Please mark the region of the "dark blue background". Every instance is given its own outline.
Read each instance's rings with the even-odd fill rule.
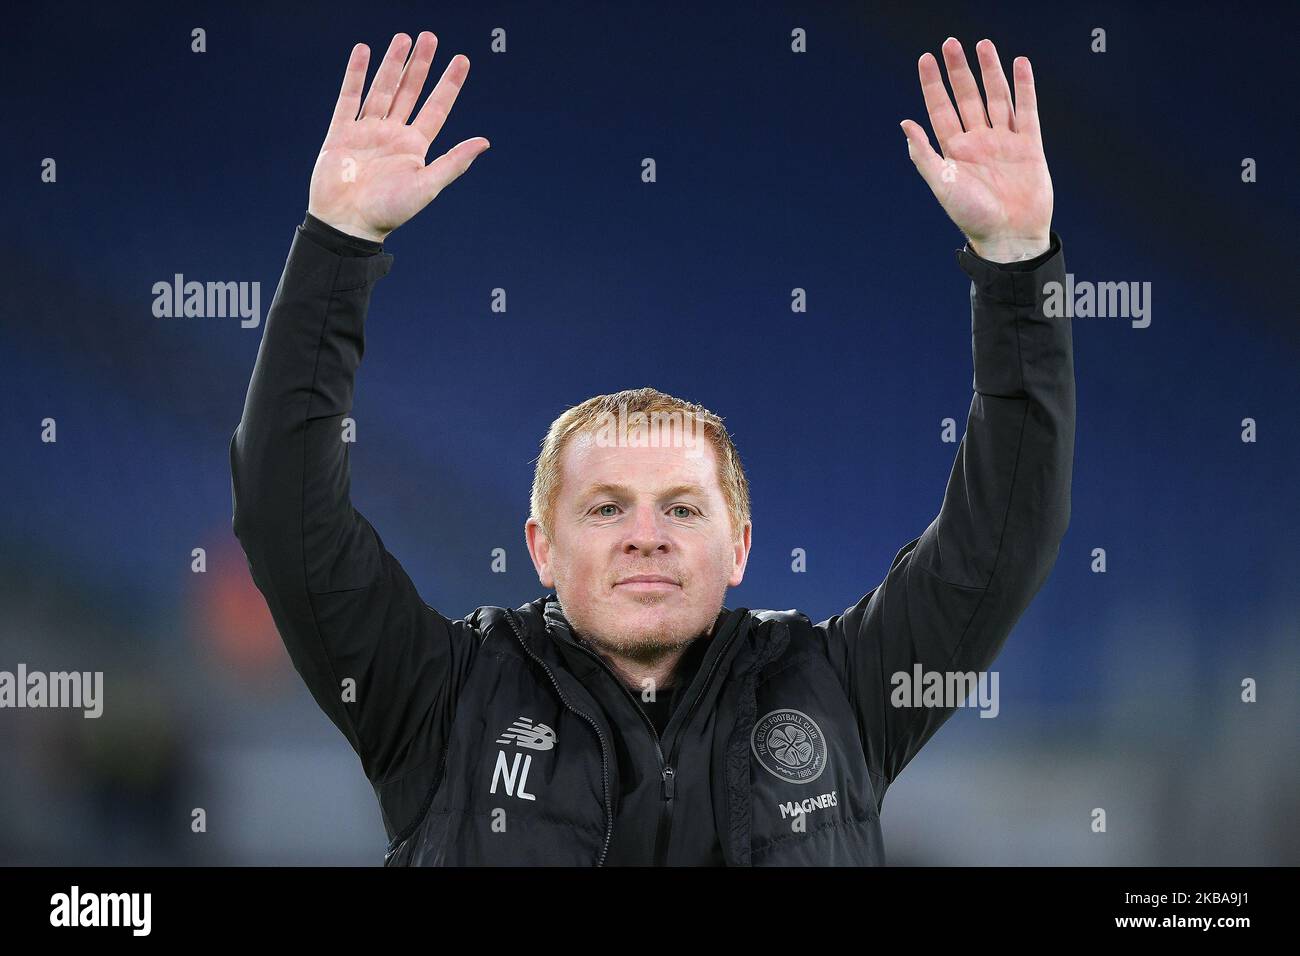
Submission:
[[[956,447],[939,441],[942,418],[964,422],[972,390],[968,284],[953,255],[963,240],[910,164],[899,119],[928,126],[914,64],[950,36],[1032,59],[1067,268],[1081,280],[1151,282],[1153,320],[1075,319],[1078,422],[1072,523],[1054,572],[999,657],[1002,714],[992,722],[961,711],[891,789],[883,819],[893,862],[1251,863],[1300,861],[1295,812],[1300,526],[1295,500],[1300,355],[1292,245],[1297,209],[1293,66],[1280,38],[1296,34],[1296,16],[1238,6],[911,5],[879,9],[860,4],[398,4],[24,5],[4,33],[3,506],[0,510],[0,669],[104,669],[106,716],[0,711],[0,861],[378,862],[383,843],[378,813],[354,755],[296,681],[231,533],[228,452],[261,334],[231,318],[155,319],[152,286],[180,271],[187,279],[260,282],[262,317],[270,305],[352,43],[372,46],[371,75],[393,32],[431,30],[441,39],[426,93],[456,52],[471,58],[470,77],[429,157],[480,134],[493,148],[385,246],[397,259],[373,299],[357,393],[353,496],[433,606],[451,616],[541,595],[521,534],[538,443],[554,416],[591,395],[647,384],[705,405],[727,418],[753,486],[754,553],[729,606],[799,608],[820,621],[877,585],[897,550],[936,514]],[[209,833],[190,833],[191,808],[209,810]],[[1088,831],[1092,807],[1108,808],[1108,833]],[[1259,681],[1259,704],[1238,701],[1243,677]],[[789,311],[792,288],[808,290],[808,313]],[[792,28],[808,30],[808,53],[790,52]],[[58,420],[58,443],[39,442],[44,417]],[[192,548],[208,551],[207,574],[190,573]],[[1258,160],[1259,182],[1241,182],[1242,158]],[[207,30],[207,53],[190,52],[191,28]],[[1092,28],[1107,29],[1107,53],[1090,52]],[[508,574],[489,570],[496,547],[508,549]],[[57,159],[57,184],[40,182],[43,158]],[[807,549],[808,573],[790,572],[794,547]],[[1257,419],[1258,442],[1240,441],[1242,418]],[[508,53],[489,52],[495,27],[507,30]],[[658,183],[640,181],[642,158],[656,159]],[[507,290],[508,313],[489,311],[495,287]],[[1108,573],[1089,570],[1096,547],[1107,549]]]

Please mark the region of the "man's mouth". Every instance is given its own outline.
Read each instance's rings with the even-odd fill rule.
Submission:
[[[681,588],[677,581],[667,576],[650,574],[628,576],[615,584],[615,588],[620,588],[627,591],[642,592],[666,592]]]

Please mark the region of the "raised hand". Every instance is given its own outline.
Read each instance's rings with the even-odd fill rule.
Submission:
[[[909,155],[945,211],[968,238],[974,251],[986,259],[1002,262],[1031,257],[1049,249],[1053,191],[1041,141],[1033,74],[1027,57],[1014,59],[1015,105],[993,43],[985,38],[976,45],[987,102],[987,109],[959,41],[950,37],[941,47],[957,107],[956,111],[944,85],[936,59],[928,51],[918,62],[922,93],[942,156],[933,149],[922,127],[908,118],[900,123],[907,137]]]
[[[469,60],[463,55],[455,55],[411,124],[406,123],[424,85],[438,41],[431,32],[421,32],[407,61],[412,40],[405,33],[395,35],[362,103],[370,48],[360,43],[353,48],[328,132],[312,173],[308,209],[312,215],[349,234],[379,241],[420,211],[450,183],[460,176],[490,144],[483,136],[462,141],[426,166],[425,156],[444,123],[468,74]]]

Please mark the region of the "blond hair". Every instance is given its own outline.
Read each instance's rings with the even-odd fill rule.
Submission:
[[[675,416],[689,417],[694,426],[714,449],[720,487],[728,509],[733,539],[738,540],[750,517],[749,486],[737,450],[720,417],[701,405],[683,400],[649,387],[593,397],[568,409],[553,421],[543,441],[537,461],[530,502],[530,518],[538,522],[548,537],[552,537],[552,516],[561,485],[563,452],[572,436],[604,429],[612,420],[626,421],[628,433],[645,426],[645,417],[654,421]]]

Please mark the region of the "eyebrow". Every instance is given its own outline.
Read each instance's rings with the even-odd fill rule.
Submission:
[[[596,483],[586,488],[581,495],[582,499],[606,494],[623,497],[632,497],[634,493],[633,489],[624,485],[612,483]],[[685,483],[672,486],[658,492],[656,498],[666,498],[684,495],[692,495],[703,498],[708,498],[707,490],[695,483]]]

